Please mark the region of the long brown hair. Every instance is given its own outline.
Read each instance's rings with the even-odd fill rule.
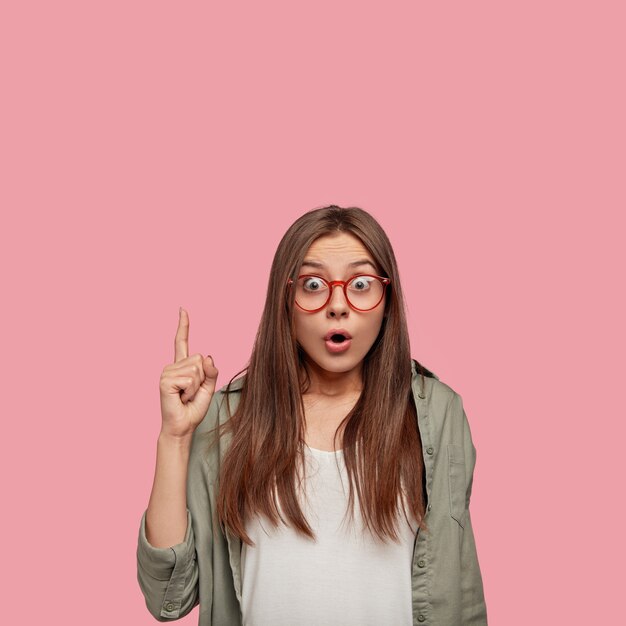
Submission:
[[[217,438],[228,432],[232,439],[219,468],[217,514],[222,530],[227,529],[249,545],[255,545],[245,531],[245,520],[256,513],[263,514],[277,527],[279,519],[305,536],[316,539],[299,505],[295,481],[304,465],[305,410],[302,395],[307,390],[310,380],[301,348],[296,341],[294,317],[294,290],[287,287],[288,278],[296,280],[306,252],[317,238],[340,231],[350,233],[359,238],[377,263],[381,276],[391,278],[385,303],[385,313],[379,335],[364,359],[362,370],[362,391],[357,402],[338,427],[334,438],[344,425],[343,452],[350,485],[349,506],[354,514],[354,488],[358,496],[365,528],[385,541],[388,536],[398,542],[396,527],[399,498],[407,522],[406,503],[413,518],[424,531],[425,489],[423,455],[411,385],[411,355],[404,303],[396,260],[388,237],[372,215],[360,208],[331,205],[306,212],[290,226],[278,245],[271,268],[265,304],[248,366],[233,376],[225,390],[230,415],[229,393],[241,393],[237,409],[217,430]],[[241,372],[246,372],[239,389],[231,389],[232,382]],[[275,496],[287,520],[281,515]]]

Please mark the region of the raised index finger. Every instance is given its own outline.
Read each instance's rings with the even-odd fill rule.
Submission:
[[[189,318],[187,312],[181,306],[179,314],[179,322],[175,338],[175,362],[177,362],[188,357],[189,353],[188,345],[189,329]]]

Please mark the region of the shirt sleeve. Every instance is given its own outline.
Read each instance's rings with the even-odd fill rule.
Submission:
[[[149,612],[159,621],[170,621],[178,619],[188,613],[199,603],[198,594],[198,569],[196,561],[194,534],[191,513],[187,508],[187,529],[183,542],[167,548],[158,548],[151,545],[146,539],[145,526],[146,511],[142,514],[140,525],[137,552],[137,578]]]
[[[210,498],[210,482],[207,463],[207,435],[218,422],[221,393],[217,390],[213,395],[206,415],[193,434],[188,465],[186,492],[187,498],[187,527],[184,539],[181,543],[167,548],[156,548],[146,540],[145,527],[146,508],[141,518],[137,550],[137,578],[148,609],[157,621],[173,621],[185,616],[200,603],[200,583],[205,592],[204,597],[208,604],[207,611],[211,608],[213,584],[212,553],[213,548],[212,513]]]
[[[462,601],[462,622],[464,626],[487,626],[487,614],[482,579],[473,530],[471,516],[469,508],[473,483],[473,477],[476,460],[476,449],[473,443],[470,428],[461,397],[457,394],[457,401],[462,414],[463,426],[463,442],[467,481],[465,505],[465,519],[461,547],[461,579]]]

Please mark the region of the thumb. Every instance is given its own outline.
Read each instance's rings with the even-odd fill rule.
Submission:
[[[198,391],[209,394],[213,394],[216,384],[219,371],[215,366],[211,355],[208,355],[203,361],[203,369],[205,378]]]
[[[205,413],[209,406],[213,394],[215,390],[218,372],[213,363],[212,357],[209,354],[203,361],[203,370],[205,377],[203,381],[194,395],[192,402],[197,406],[202,407],[201,412]]]

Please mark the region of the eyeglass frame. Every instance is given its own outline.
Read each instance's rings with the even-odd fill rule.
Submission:
[[[387,286],[391,284],[390,278],[369,274],[358,273],[352,276],[346,281],[337,280],[333,281],[329,281],[316,274],[306,274],[298,276],[297,280],[312,277],[320,279],[329,286],[329,292],[328,297],[323,305],[315,309],[306,309],[297,303],[294,296],[294,303],[302,310],[306,312],[317,312],[326,307],[331,299],[334,292],[334,287],[339,285],[342,287],[346,301],[351,309],[361,312],[365,312],[373,310],[381,303],[385,296]],[[374,278],[378,280],[382,283],[383,287],[381,298],[374,306],[367,309],[360,309],[354,306],[347,295],[347,285],[355,278],[362,276]],[[294,284],[294,280],[290,278],[286,281],[288,287]]]

